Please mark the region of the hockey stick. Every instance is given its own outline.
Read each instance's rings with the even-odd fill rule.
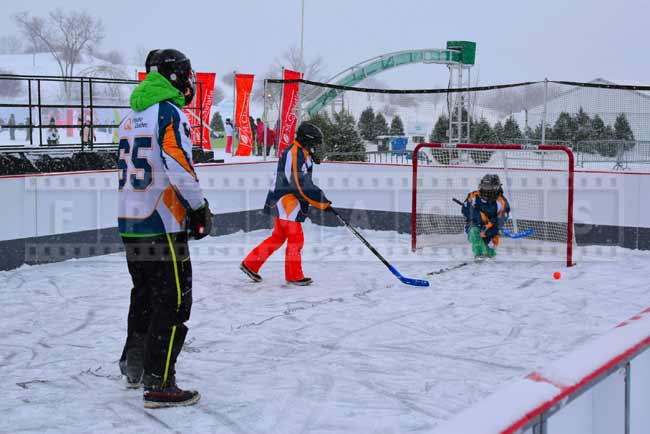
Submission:
[[[502,230],[503,235],[504,235],[510,238],[515,239],[526,237],[533,234],[534,233],[534,229],[530,229],[517,233],[513,233],[506,229]]]
[[[502,234],[509,238],[516,239],[526,237],[530,235],[534,234],[534,229],[530,229],[517,233],[513,233],[510,231],[506,229],[502,229]],[[463,202],[462,202],[455,198],[451,199],[456,203],[461,206],[464,206]]]
[[[329,210],[363,243],[390,271],[396,277],[403,283],[408,285],[424,287],[428,287],[430,284],[427,280],[423,280],[405,277],[378,252],[373,246],[334,209],[330,205]]]

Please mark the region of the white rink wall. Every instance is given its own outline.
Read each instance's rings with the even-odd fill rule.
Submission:
[[[2,213],[2,230],[0,240],[9,240],[116,227],[117,177],[115,170],[58,174],[0,177],[0,194],[5,207]],[[410,166],[355,163],[327,163],[316,167],[314,179],[337,207],[358,210],[368,210],[411,213],[412,170]],[[645,198],[645,192],[650,191],[650,174],[618,172],[580,172],[575,175],[574,219],[576,223],[632,228],[650,228],[650,203]],[[261,209],[275,168],[275,162],[200,165],[197,170],[204,190],[214,213],[219,214]],[[455,176],[477,178],[471,169],[458,169],[465,172]]]
[[[535,434],[644,434],[650,430],[650,371],[650,308],[624,322],[609,332],[591,341],[550,365],[506,385],[490,396],[444,423],[435,430],[433,434],[459,434],[463,433],[484,434],[514,433]]]

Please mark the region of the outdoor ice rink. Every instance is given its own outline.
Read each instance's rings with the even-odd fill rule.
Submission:
[[[542,366],[647,307],[646,272],[650,253],[613,248],[596,248],[582,252],[581,262],[570,270],[557,263],[529,261],[512,262],[503,258],[428,277],[432,285],[427,289],[402,285],[343,227],[327,228],[307,223],[305,229],[304,270],[316,283],[310,287],[288,287],[284,281],[282,248],[262,270],[264,282],[255,285],[236,268],[248,249],[268,235],[269,231],[244,232],[193,242],[194,301],[188,337],[177,366],[179,385],[200,390],[202,399],[197,406],[164,410],[143,410],[141,391],[127,390],[116,365],[125,339],[130,280],[123,254],[117,254],[0,272],[0,285],[4,288],[3,329],[0,333],[1,432],[82,433],[169,433],[390,433],[425,432],[514,379]],[[434,262],[409,252],[409,235],[364,230],[365,234],[405,276],[427,278],[426,274],[459,261]],[[562,279],[553,280],[553,271],[562,271]]]

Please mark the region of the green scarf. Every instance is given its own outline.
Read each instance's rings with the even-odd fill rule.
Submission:
[[[146,77],[133,91],[130,98],[130,106],[134,111],[139,112],[144,110],[153,105],[166,100],[170,100],[176,105],[181,108],[185,105],[185,98],[179,90],[172,86],[170,82],[158,72],[149,72]]]

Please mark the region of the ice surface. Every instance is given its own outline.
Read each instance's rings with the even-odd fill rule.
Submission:
[[[613,248],[595,248],[581,252],[582,263],[570,269],[548,262],[512,262],[512,258],[468,266],[430,278],[430,289],[403,285],[344,228],[326,228],[306,223],[305,230],[304,270],[316,283],[309,287],[290,287],[284,283],[283,249],[262,269],[263,284],[252,283],[236,267],[248,250],[268,235],[268,231],[235,234],[193,242],[194,303],[187,343],[177,365],[179,385],[200,389],[204,399],[195,407],[144,411],[140,392],[126,389],[117,366],[125,335],[130,282],[123,254],[35,266],[0,273],[3,327],[0,335],[1,432],[85,433],[94,432],[357,433],[427,431],[508,383],[570,352],[576,346],[650,306],[646,272],[650,253]],[[391,232],[362,231],[406,277],[427,278],[426,273],[454,263],[409,252],[410,235]],[[562,271],[562,280],[553,280],[553,271]]]

